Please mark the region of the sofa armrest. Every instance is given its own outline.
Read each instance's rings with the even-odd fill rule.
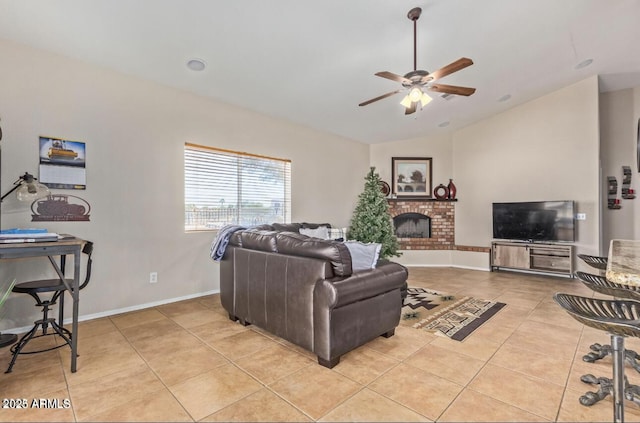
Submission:
[[[320,286],[316,286],[315,295],[325,297],[322,302],[330,308],[335,308],[369,298],[397,289],[401,289],[405,286],[408,275],[407,269],[403,266],[397,263],[391,262],[381,262],[377,268],[356,273],[346,278],[335,278],[321,281]]]

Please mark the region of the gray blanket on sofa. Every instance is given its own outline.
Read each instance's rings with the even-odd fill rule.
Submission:
[[[220,261],[224,255],[224,253],[229,242],[229,240],[232,234],[237,231],[246,229],[246,227],[238,225],[227,225],[220,229],[216,237],[211,245],[210,254],[211,258],[215,261]]]

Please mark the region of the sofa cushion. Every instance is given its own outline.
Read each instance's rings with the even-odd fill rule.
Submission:
[[[308,237],[299,233],[289,232],[281,232],[276,234],[277,251],[282,254],[288,254],[298,256],[314,258],[330,261],[335,276],[350,276],[352,272],[351,256],[346,246],[339,242]]]
[[[249,229],[262,230],[273,231],[275,230],[273,226],[270,224],[259,224],[261,225],[254,226]]]
[[[276,241],[276,236],[277,232],[273,231],[264,231],[253,229],[243,231],[239,232],[240,241],[239,245],[244,248],[268,252],[278,252]]]
[[[329,239],[329,231],[327,227],[325,226],[320,226],[314,229],[310,228],[303,228],[305,227],[300,228],[299,233],[307,236],[312,237],[323,239]]]
[[[274,223],[272,224],[273,230],[280,232],[298,232],[299,230],[302,226],[300,223],[292,223],[286,224]]]
[[[359,241],[345,241],[344,244],[348,249],[350,253],[352,262],[352,271],[356,272],[375,268],[377,263],[381,248],[381,244],[377,243],[363,243]]]
[[[301,228],[310,229],[315,229],[323,226],[328,228],[329,229],[331,228],[331,224],[327,223],[322,223],[316,224],[318,223],[311,223],[303,222],[299,225],[301,225]]]

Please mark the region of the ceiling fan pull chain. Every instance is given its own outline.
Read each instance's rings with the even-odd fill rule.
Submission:
[[[414,27],[414,71],[418,70],[417,69],[417,18],[415,19],[413,19]]]

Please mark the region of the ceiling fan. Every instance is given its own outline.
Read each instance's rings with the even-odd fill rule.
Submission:
[[[408,94],[404,97],[401,103],[405,108],[405,114],[411,114],[415,112],[419,103],[423,107],[432,100],[424,91],[431,91],[449,94],[468,96],[472,95],[477,89],[473,88],[433,83],[437,80],[467,67],[473,64],[472,60],[468,58],[461,58],[442,68],[434,72],[430,73],[424,70],[417,70],[416,51],[416,35],[417,21],[421,14],[422,9],[418,7],[412,9],[408,12],[407,17],[414,22],[414,70],[402,76],[386,71],[378,72],[374,75],[402,83],[403,88],[382,95],[359,104],[359,106],[365,106],[374,102],[391,96],[404,90],[409,90]]]

